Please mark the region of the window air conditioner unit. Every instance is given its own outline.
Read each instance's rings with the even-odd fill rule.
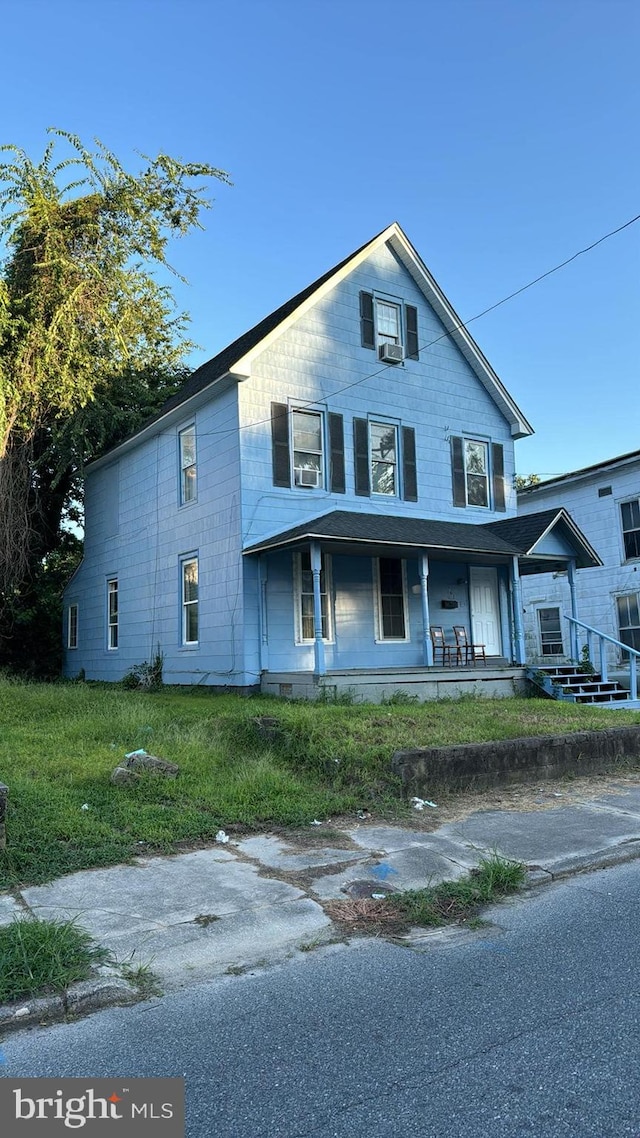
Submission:
[[[389,363],[399,363],[404,361],[404,350],[401,344],[383,343],[379,349],[379,357],[381,361]]]
[[[305,487],[316,488],[320,485],[320,471],[316,469],[295,468],[295,481],[296,485]]]

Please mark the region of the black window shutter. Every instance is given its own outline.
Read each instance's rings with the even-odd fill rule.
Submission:
[[[417,321],[417,307],[407,305],[405,310],[406,314],[406,357],[413,360],[419,360],[418,328]]]
[[[418,501],[415,429],[408,427],[402,427],[403,491],[404,499],[408,501]]]
[[[345,468],[343,415],[336,413],[329,413],[328,418],[330,453],[330,490],[334,493],[345,493]]]
[[[287,404],[271,403],[272,456],[273,478],[273,485],[283,487],[291,487],[289,442],[289,424],[288,409]]]
[[[360,308],[361,338],[362,346],[366,348],[375,349],[374,315],[373,312],[373,294],[362,291],[360,293]]]
[[[365,496],[370,496],[369,459],[368,432],[368,420],[354,418],[353,422],[354,428],[355,494]]]
[[[451,436],[451,443],[452,470],[453,490],[453,504],[457,507],[466,507],[466,483],[464,466],[463,447],[463,438],[456,436]]]
[[[502,444],[492,443],[491,447],[492,467],[493,495],[493,508],[498,511],[505,511],[504,461],[503,448]]]

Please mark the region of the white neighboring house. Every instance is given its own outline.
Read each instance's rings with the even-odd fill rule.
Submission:
[[[619,642],[605,641],[609,675],[628,676],[629,658],[620,645],[640,650],[640,449],[553,479],[518,493],[518,513],[519,517],[553,508],[565,507],[604,562],[601,567],[575,573],[575,610],[580,621]],[[527,660],[543,665],[564,664],[576,659],[576,644],[571,641],[571,625],[563,616],[572,612],[568,575],[562,571],[523,578],[522,587]],[[591,637],[595,665],[600,666],[597,638]],[[585,644],[585,631],[580,629],[579,645]]]

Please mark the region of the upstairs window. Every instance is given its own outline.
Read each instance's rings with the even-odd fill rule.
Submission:
[[[354,418],[353,423],[354,440],[355,492],[358,496],[382,495],[400,497],[407,501],[418,501],[416,457],[416,440],[414,428],[364,419]]]
[[[323,433],[323,413],[294,410],[291,415],[294,485],[298,487],[322,488],[324,481]]]
[[[538,619],[541,650],[542,656],[557,655],[562,655],[564,650],[562,636],[560,611],[558,607],[538,608]]]
[[[360,321],[362,346],[373,350],[390,362],[401,363],[404,359],[419,360],[417,308],[394,299],[376,295],[365,291],[360,291]],[[385,345],[398,348],[396,353],[385,351]]]
[[[195,424],[192,424],[179,432],[180,487],[180,504],[183,505],[195,500],[197,495],[196,435]]]
[[[487,442],[483,440],[456,436],[451,436],[451,452],[453,491],[453,504],[457,507],[470,507],[491,508],[497,511],[505,511],[504,462],[504,452],[502,444]]]
[[[118,579],[110,579],[107,583],[107,599],[108,625],[107,644],[109,650],[114,650],[118,648],[119,636],[118,586]]]
[[[397,496],[397,427],[393,425],[372,422],[369,424],[370,436],[371,486],[372,493],[393,496]]]
[[[638,498],[621,504],[621,517],[625,556],[626,560],[640,558],[640,502]]]
[[[73,604],[69,606],[68,613],[67,638],[67,645],[68,649],[78,649],[78,604]]]

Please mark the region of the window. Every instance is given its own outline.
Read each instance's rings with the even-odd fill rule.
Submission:
[[[389,297],[376,296],[372,293],[361,291],[360,298],[361,346],[379,352],[382,345],[395,345],[403,349],[395,362],[402,362],[402,359],[419,360],[417,308]]]
[[[181,639],[183,645],[198,644],[198,557],[191,557],[181,562],[182,594],[181,602],[182,612],[182,632]]]
[[[621,504],[621,516],[625,555],[626,560],[640,558],[640,501],[637,499]]]
[[[377,640],[408,640],[407,631],[405,569],[403,561],[397,558],[378,558],[377,563]]]
[[[197,495],[196,435],[195,424],[192,424],[179,432],[180,472],[180,504],[183,505],[195,500]]]
[[[67,647],[70,649],[78,649],[78,604],[73,604],[69,606],[68,613],[67,638]]]
[[[616,597],[619,632],[619,640],[633,649],[640,650],[640,598],[638,593]]]
[[[118,593],[118,579],[110,579],[107,583],[108,611],[108,637],[107,641],[109,650],[114,650],[118,648],[119,632]]]
[[[541,656],[562,655],[564,650],[562,637],[560,611],[558,607],[538,609],[538,616],[541,650]]]
[[[312,643],[315,639],[314,628],[314,604],[313,581],[310,551],[294,554],[294,572],[296,615],[296,643]],[[321,561],[320,588],[321,593],[322,639],[329,642],[332,638],[332,626],[329,600],[331,593],[331,572],[330,559],[323,554]]]
[[[360,496],[370,496],[374,494],[402,497],[407,501],[418,501],[416,457],[416,441],[414,428],[354,418],[353,423],[354,437],[355,493]]]
[[[453,506],[491,508],[497,511],[505,511],[504,458],[503,444],[486,442],[478,439],[451,436],[452,475],[453,481]]]
[[[370,444],[371,484],[372,493],[394,496],[397,494],[397,426],[372,422],[369,424]]]
[[[292,429],[294,484],[299,487],[318,488],[323,487],[323,415],[318,412],[293,410],[291,417]]]

